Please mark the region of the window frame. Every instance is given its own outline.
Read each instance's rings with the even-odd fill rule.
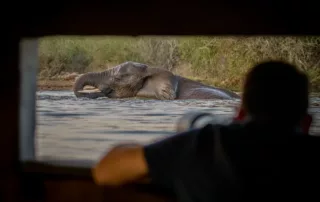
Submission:
[[[19,44],[19,57],[20,83],[20,92],[19,115],[19,160],[22,162],[31,161],[35,161],[35,143],[36,121],[36,97],[37,85],[36,74],[39,66],[38,51],[38,38],[28,38],[26,39],[22,39]]]
[[[18,18],[9,29],[4,31],[9,36],[9,41],[6,48],[11,52],[8,58],[8,63],[4,62],[4,64],[9,64],[10,68],[9,72],[14,73],[19,68],[21,77],[18,79],[17,75],[13,75],[14,81],[9,83],[20,83],[20,101],[28,99],[24,95],[35,101],[32,103],[36,105],[35,94],[37,90],[22,91],[25,85],[30,85],[29,88],[36,88],[36,79],[30,80],[33,75],[26,76],[22,76],[25,69],[20,69],[15,58],[20,60],[21,65],[24,57],[21,54],[22,47],[20,43],[20,51],[14,46],[18,45],[15,37],[32,36],[46,36],[58,34],[98,35],[128,35],[151,34],[163,35],[167,34],[186,35],[196,34],[200,35],[225,34],[243,34],[247,35],[258,34],[292,35],[297,34],[319,34],[319,28],[315,26],[317,18],[311,18],[311,16],[305,15],[294,18],[290,14],[294,9],[281,10],[281,13],[275,9],[274,10],[266,9],[269,13],[273,11],[274,16],[288,16],[283,19],[265,17],[264,12],[258,12],[254,5],[242,12],[238,10],[237,12],[233,9],[229,12],[225,9],[219,9],[220,5],[216,6],[215,12],[209,10],[208,14],[199,8],[199,5],[192,4],[192,9],[172,9],[164,15],[154,14],[154,9],[149,10],[145,8],[147,18],[134,15],[136,10],[142,8],[137,4],[133,4],[129,12],[124,12],[124,18],[114,17],[114,9],[119,5],[111,6],[105,8],[95,5],[96,10],[91,14],[87,4],[82,10],[77,7],[69,7],[65,6],[62,13],[56,10],[49,12],[46,7],[42,9],[46,11],[40,18],[33,18],[32,13],[39,13],[39,5],[30,6],[29,3],[28,9],[24,8],[13,11]],[[16,122],[11,124],[5,132],[9,132],[3,136],[9,139],[9,146],[13,147],[12,149],[8,147],[4,151],[11,152],[9,158],[4,159],[6,164],[4,167],[11,171],[15,168],[17,143],[20,145],[19,153],[20,170],[22,167],[22,172],[15,173],[12,177],[10,171],[3,184],[12,179],[14,184],[16,181],[25,183],[27,187],[34,184],[35,178],[28,180],[24,178],[32,177],[41,178],[38,183],[44,186],[47,180],[52,180],[57,177],[67,179],[59,181],[56,190],[51,185],[46,191],[52,191],[52,193],[61,193],[60,197],[66,201],[72,201],[69,192],[58,186],[71,179],[74,174],[78,181],[81,175],[88,177],[88,172],[82,173],[75,172],[75,169],[83,169],[76,166],[71,169],[55,163],[35,161],[35,149],[34,144],[36,120],[34,109],[34,116],[28,121],[22,123],[18,122],[19,130],[14,129]],[[124,198],[125,192],[118,192],[113,194],[113,189],[107,193],[110,194],[110,199]],[[33,123],[34,129],[30,128],[32,139],[28,139],[28,133],[21,129],[28,123]],[[32,109],[19,109],[19,114],[12,117],[11,120],[18,116],[21,121],[25,116],[28,120],[29,115],[21,114]],[[12,186],[6,190],[17,194],[19,186]],[[84,189],[82,190],[90,195],[97,193],[91,190]],[[135,24],[134,29],[122,25],[124,24]],[[132,192],[126,197],[133,201]],[[183,14],[190,12],[197,14],[187,16]],[[167,5],[161,6],[159,4],[158,8],[163,10]],[[45,191],[31,188],[37,193]],[[87,23],[74,23],[74,19],[80,22],[89,22]],[[92,179],[89,176],[87,182],[91,183]],[[14,92],[9,94],[19,98]],[[245,12],[243,19],[238,17]],[[207,20],[199,24],[198,20]],[[20,55],[20,58],[16,58],[15,54]],[[162,22],[157,24],[151,21]],[[17,100],[15,98],[14,103],[14,108]],[[26,193],[23,197],[31,195]],[[152,201],[149,197],[146,201]],[[123,5],[119,6],[123,10]],[[307,12],[315,14],[317,12]],[[15,140],[20,141],[15,144]],[[125,16],[134,16],[129,18]],[[30,70],[29,73],[36,70]],[[135,5],[137,9],[133,9]],[[304,22],[308,20],[308,24]],[[86,196],[83,201],[88,198]]]

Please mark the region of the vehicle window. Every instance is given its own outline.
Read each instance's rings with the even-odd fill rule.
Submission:
[[[241,95],[241,87],[244,75],[254,63],[268,59],[282,59],[296,64],[308,73],[312,86],[310,110],[314,117],[311,133],[316,136],[320,131],[320,63],[319,59],[320,45],[320,37],[219,37],[215,36],[165,37],[122,37],[98,36],[94,37],[66,36],[56,36],[36,39],[28,39],[21,41],[21,111],[21,130],[20,155],[22,160],[50,161],[55,160],[89,162],[95,162],[112,145],[122,142],[140,142],[146,144],[152,141],[174,134],[177,122],[182,115],[190,111],[200,111],[215,114],[218,120],[231,119],[239,102],[233,93]],[[196,86],[186,85],[180,90],[168,77],[175,79],[179,78]],[[157,76],[144,67],[157,68],[173,73],[164,73]],[[79,86],[82,90],[77,97],[73,90],[75,85],[81,79]],[[117,69],[114,67],[130,61],[132,66],[121,66]],[[228,96],[233,99],[216,99]],[[89,72],[93,72],[90,76],[84,77]],[[105,70],[109,73],[97,74]],[[91,97],[84,95],[90,93]]]

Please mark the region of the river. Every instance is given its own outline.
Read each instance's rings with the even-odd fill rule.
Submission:
[[[92,100],[84,98],[80,99],[75,97],[72,91],[39,91],[37,94],[37,115],[36,138],[36,156],[37,160],[43,161],[55,159],[64,160],[96,161],[113,145],[118,143],[135,141],[145,144],[155,140],[161,138],[174,134],[176,128],[176,124],[179,118],[188,111],[198,111],[209,112],[218,116],[216,118],[231,118],[235,111],[235,107],[239,105],[239,100],[232,101],[194,100],[180,100],[170,101],[135,99],[111,99],[103,98]],[[311,97],[310,113],[313,115],[314,121],[310,131],[312,135],[316,135],[320,133],[320,97]]]

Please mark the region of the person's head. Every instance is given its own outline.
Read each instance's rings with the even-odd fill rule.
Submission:
[[[261,62],[255,66],[247,73],[243,88],[241,111],[239,113],[243,116],[249,116],[251,119],[264,122],[275,123],[279,123],[282,125],[291,127],[298,125],[307,117],[310,122],[310,117],[307,112],[309,103],[309,84],[307,76],[293,65],[279,61]]]

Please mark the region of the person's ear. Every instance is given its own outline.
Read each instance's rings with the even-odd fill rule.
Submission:
[[[301,122],[301,126],[303,133],[308,134],[309,134],[309,129],[310,129],[313,118],[312,117],[310,114],[306,114],[302,120]]]
[[[246,118],[246,113],[242,106],[238,109],[237,115],[234,117],[234,120],[240,121],[244,120],[245,116]]]

